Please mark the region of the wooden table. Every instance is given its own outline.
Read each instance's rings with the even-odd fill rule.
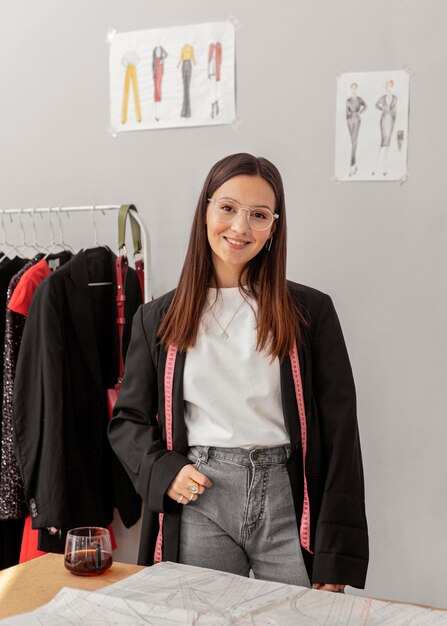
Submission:
[[[92,591],[118,581],[139,571],[142,567],[133,565],[114,562],[111,568],[100,576],[84,577],[71,574],[64,566],[63,555],[47,554],[28,562],[0,571],[0,619],[35,609],[50,601],[63,587],[69,587],[83,589]]]
[[[100,576],[84,577],[71,574],[64,566],[63,555],[47,554],[31,561],[0,571],[0,619],[21,613],[34,610],[50,601],[64,586],[92,591],[119,581],[143,569],[141,566],[120,563],[115,561],[111,568]],[[412,604],[426,608],[435,608],[407,602],[399,602],[403,604]]]

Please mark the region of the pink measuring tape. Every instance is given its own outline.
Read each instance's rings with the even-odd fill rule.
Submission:
[[[303,508],[300,526],[300,543],[310,554],[314,554],[310,549],[310,510],[305,465],[306,461],[307,441],[307,429],[304,399],[300,367],[297,347],[296,343],[289,355],[290,357],[300,423],[302,449],[304,484],[304,489]],[[175,364],[177,353],[177,348],[173,345],[168,345],[164,382],[165,402],[165,415],[167,450],[173,450],[172,427],[172,413],[173,381]],[[162,562],[163,527],[164,514],[159,512],[159,528],[154,555],[154,562]]]

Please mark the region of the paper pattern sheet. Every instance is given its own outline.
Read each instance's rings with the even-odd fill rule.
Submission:
[[[337,594],[294,586],[255,580],[212,570],[165,562],[144,570],[115,584],[94,592],[65,588],[48,604],[33,612],[6,619],[0,623],[19,626],[77,624],[96,626],[115,624],[130,626],[150,625],[157,626],[231,626],[314,626],[319,623],[334,626],[356,626],[447,625],[447,612],[349,595]]]
[[[110,78],[110,103],[111,127],[113,132],[186,126],[229,124],[235,120],[235,25],[230,21],[219,22],[118,33],[111,39],[109,56]]]
[[[408,135],[409,123],[409,88],[410,76],[406,70],[396,71],[344,73],[337,79],[335,177],[341,181],[374,181],[378,182],[402,180],[407,174]]]

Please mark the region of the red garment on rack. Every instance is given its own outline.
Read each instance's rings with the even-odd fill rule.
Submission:
[[[36,558],[45,554],[45,552],[38,550],[37,546],[38,544],[38,530],[33,530],[31,516],[28,516],[25,520],[23,533],[21,547],[19,563],[22,563]]]
[[[24,316],[27,316],[33,295],[37,287],[46,277],[52,273],[46,260],[42,259],[24,273],[12,295],[8,305],[9,309]]]

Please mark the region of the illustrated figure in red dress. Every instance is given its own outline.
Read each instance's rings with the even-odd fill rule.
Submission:
[[[209,44],[208,57],[208,78],[213,81],[213,86],[211,108],[211,117],[213,118],[219,114],[218,87],[220,81],[221,75],[222,47],[221,42],[218,42]]]
[[[159,121],[160,117],[159,112],[159,104],[162,99],[162,93],[161,89],[164,70],[164,60],[168,55],[165,49],[161,46],[156,46],[153,50],[153,60],[152,64],[154,87],[155,116],[155,120]]]

